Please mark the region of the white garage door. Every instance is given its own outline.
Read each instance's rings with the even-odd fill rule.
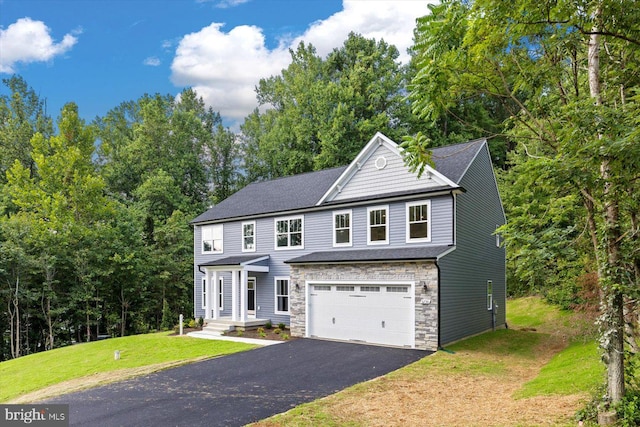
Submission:
[[[348,284],[310,284],[309,290],[307,331],[310,337],[358,341],[397,346],[414,346],[413,308],[412,287],[407,284],[391,284],[387,285],[373,284],[354,285]]]

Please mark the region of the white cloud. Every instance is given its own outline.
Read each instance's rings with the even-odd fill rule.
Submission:
[[[151,57],[147,57],[143,62],[144,65],[157,67],[158,66],[161,64],[161,60],[158,57],[152,56]]]
[[[14,73],[16,63],[46,62],[51,60],[56,56],[63,54],[72,48],[77,42],[77,37],[83,30],[77,29],[65,35],[61,42],[57,43],[52,39],[49,28],[41,21],[36,21],[26,17],[18,20],[4,29],[0,29],[0,73]]]
[[[413,0],[381,0],[375,1],[343,0],[343,10],[326,19],[312,23],[303,35],[293,38],[283,34],[278,48],[270,50],[265,46],[264,34],[260,28],[253,26],[239,26],[224,32],[222,23],[213,23],[197,32],[186,35],[180,41],[171,67],[173,83],[179,86],[192,86],[204,100],[226,119],[240,121],[258,106],[254,90],[260,79],[279,74],[290,62],[289,48],[295,49],[301,41],[312,44],[320,55],[324,56],[342,45],[351,31],[369,38],[382,39],[398,48],[401,62],[408,62],[409,57],[406,51],[413,43],[413,33],[416,18],[427,14],[429,1]]]

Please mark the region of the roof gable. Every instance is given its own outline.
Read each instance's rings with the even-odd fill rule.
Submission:
[[[419,190],[426,191],[437,188],[455,188],[459,185],[430,166],[426,167],[422,176],[418,178],[417,174],[410,172],[405,164],[400,147],[394,142],[382,134],[378,132],[361,151],[343,173],[316,204],[320,205],[325,203],[358,199],[377,196],[384,194],[395,194],[401,192],[413,192]]]

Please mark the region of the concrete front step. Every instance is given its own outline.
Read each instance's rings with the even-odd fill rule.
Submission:
[[[270,320],[266,319],[249,319],[242,321],[233,320],[229,318],[222,318],[218,319],[206,319],[205,322],[206,326],[203,327],[203,330],[222,333],[237,330],[243,331],[248,330],[255,329],[266,324]]]

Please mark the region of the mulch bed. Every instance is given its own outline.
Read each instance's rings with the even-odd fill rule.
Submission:
[[[287,327],[283,330],[276,328],[267,329],[265,328],[261,328],[257,329],[253,329],[244,331],[233,331],[225,333],[226,336],[233,336],[237,337],[250,338],[272,340],[283,341],[285,340],[283,337],[285,334],[288,338],[286,340],[291,340],[296,339],[295,337],[291,337],[290,331]]]

